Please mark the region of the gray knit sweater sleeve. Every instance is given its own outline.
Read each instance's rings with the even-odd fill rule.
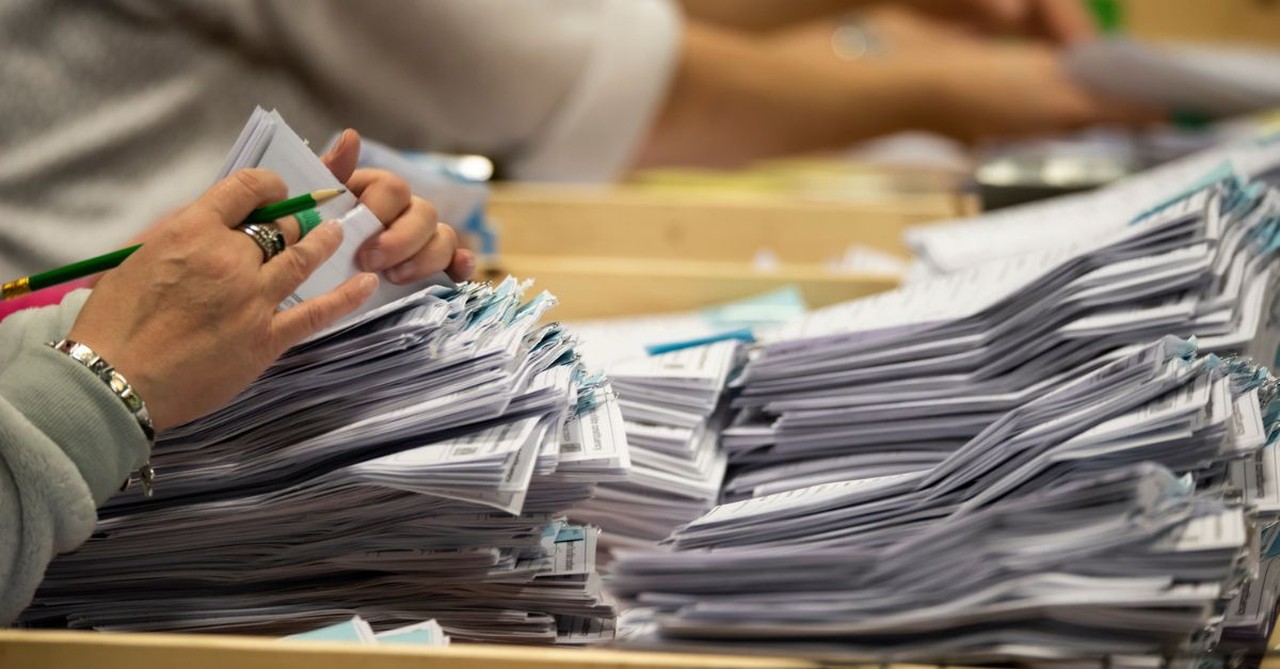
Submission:
[[[89,538],[96,521],[96,509],[147,457],[148,445],[135,420],[110,389],[83,366],[43,344],[64,338],[89,291],[69,293],[61,305],[19,312],[0,322],[0,624],[10,623],[29,604],[49,562],[56,554],[74,549]]]

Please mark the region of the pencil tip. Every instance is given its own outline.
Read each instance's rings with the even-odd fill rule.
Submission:
[[[330,199],[346,192],[346,188],[334,188],[332,189],[325,189],[317,190],[312,192],[312,198],[318,202]]]

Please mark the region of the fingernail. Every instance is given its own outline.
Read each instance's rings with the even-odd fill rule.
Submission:
[[[377,248],[373,248],[364,252],[362,264],[365,271],[378,271],[384,269],[385,261],[385,254]]]
[[[342,148],[348,140],[349,133],[350,129],[344,129],[339,136],[339,137],[329,152],[330,155],[339,153]]]
[[[377,288],[379,280],[376,274],[367,272],[361,274],[359,278],[359,286],[361,290],[367,291],[371,292]]]

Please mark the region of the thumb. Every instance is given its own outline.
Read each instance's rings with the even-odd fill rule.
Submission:
[[[355,130],[348,128],[343,131],[328,152],[320,159],[335,177],[342,183],[346,183],[356,168],[360,153],[360,136]]]

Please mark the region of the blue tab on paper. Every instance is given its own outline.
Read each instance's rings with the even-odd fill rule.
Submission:
[[[1135,225],[1143,220],[1204,189],[1226,180],[1236,178],[1236,172],[1230,161],[1224,161],[1204,176],[1179,193],[1144,211],[1131,219],[1130,225]]]
[[[385,633],[378,636],[378,641],[380,645],[407,645],[430,646],[436,645],[435,633],[428,629],[416,629],[398,633]]]
[[[560,529],[554,542],[559,543],[577,541],[585,540],[585,534],[584,529],[580,526],[574,526],[566,525]]]
[[[285,638],[292,639],[322,641],[363,642],[365,638],[358,627],[355,619],[350,619],[345,621],[310,631],[289,636]]]
[[[803,296],[796,286],[788,286],[771,292],[703,309],[699,313],[705,321],[714,326],[738,329],[764,325],[781,324],[805,314],[806,308]]]
[[[724,341],[736,340],[752,344],[755,340],[751,329],[740,329],[687,340],[649,345],[645,347],[647,354],[652,356],[659,355],[685,349],[708,345]]]

